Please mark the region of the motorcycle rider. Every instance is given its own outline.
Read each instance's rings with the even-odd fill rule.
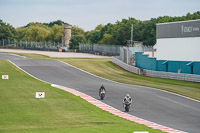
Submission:
[[[101,93],[104,93],[105,95],[106,91],[106,90],[104,86],[102,85],[99,90],[99,95],[100,97]]]
[[[125,105],[127,105],[131,106],[132,100],[132,99],[129,94],[126,94],[126,95],[123,100],[123,104],[125,108]]]

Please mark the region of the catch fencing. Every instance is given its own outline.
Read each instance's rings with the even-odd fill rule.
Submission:
[[[130,65],[135,66],[135,52],[151,52],[152,54],[153,50],[153,47],[151,46],[134,46],[132,47],[120,47],[120,52],[119,59],[125,63]]]
[[[120,57],[112,57],[112,62],[115,64],[128,71],[136,74],[141,75],[152,77],[161,78],[170,79],[179,80],[195,82],[199,82],[200,84],[200,75],[190,74],[179,73],[163,72],[159,71],[145,70],[129,65],[123,62],[118,58]]]
[[[21,48],[25,49],[38,50],[53,51],[58,51],[59,48],[62,47],[62,44],[57,42],[38,42],[28,41],[24,41],[8,40],[0,40],[0,47],[5,48]]]
[[[119,56],[120,54],[120,47],[121,47],[123,46],[116,45],[112,45],[96,44],[81,44],[80,42],[79,47],[79,51],[82,52],[90,53],[98,55],[111,56]]]

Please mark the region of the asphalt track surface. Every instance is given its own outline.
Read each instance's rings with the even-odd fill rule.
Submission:
[[[0,54],[0,59],[7,59],[11,61],[24,70],[34,76],[42,80],[49,82],[53,84],[61,85],[67,87],[72,88],[79,91],[91,96],[99,100],[98,91],[99,87],[103,84],[107,90],[105,100],[101,101],[115,108],[123,111],[122,101],[125,95],[128,93],[132,96],[133,100],[133,105],[129,113],[130,114],[149,121],[172,128],[183,131],[191,133],[200,133],[200,102],[170,93],[163,91],[151,88],[131,85],[123,84],[107,80],[91,75],[71,66],[59,61],[53,60],[42,60],[26,59],[21,57],[8,54]]]

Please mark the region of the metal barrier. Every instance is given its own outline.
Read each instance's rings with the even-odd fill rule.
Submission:
[[[96,44],[81,44],[80,42],[79,47],[79,51],[82,52],[91,53],[99,55],[112,56],[116,56],[120,55],[120,47],[122,46],[116,45],[112,45]]]
[[[10,40],[0,40],[0,47],[3,48],[21,48],[25,49],[38,50],[53,51],[58,51],[58,50],[62,45],[63,44],[56,42],[58,43],[54,42],[37,42],[29,41],[31,42],[26,41],[22,41]]]

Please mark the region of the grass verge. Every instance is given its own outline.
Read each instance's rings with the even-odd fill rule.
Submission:
[[[148,131],[152,133],[161,133],[161,131],[151,129],[146,126],[135,123],[113,115],[107,112],[102,110],[82,99],[69,93],[50,86],[50,85],[37,80],[31,77],[14,66],[5,60],[0,60],[0,75],[9,75],[9,80],[4,80],[0,79],[0,132],[7,133],[50,133],[48,132],[56,133],[60,133],[64,132],[71,133],[80,133],[78,132],[87,133],[92,132],[99,133],[103,133],[107,132],[114,133],[131,133],[134,131]],[[35,92],[39,92],[46,92],[46,99],[35,99]]]

